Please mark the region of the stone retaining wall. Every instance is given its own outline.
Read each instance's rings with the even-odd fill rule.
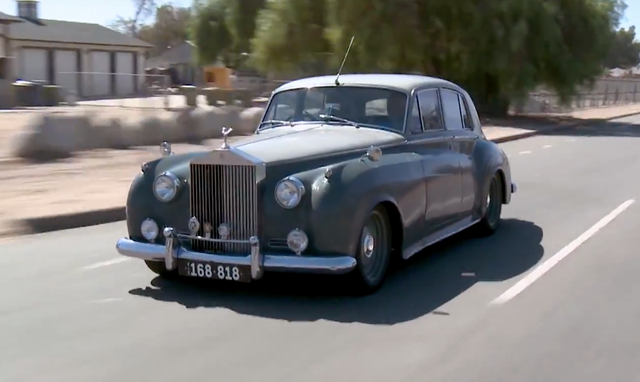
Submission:
[[[223,127],[233,128],[231,135],[250,135],[255,131],[265,109],[259,107],[245,108],[234,106],[225,106],[219,107],[207,106],[195,108],[185,108],[175,111],[160,111],[152,114],[121,111],[117,114],[99,111],[73,111],[41,113],[35,113],[11,146],[13,157],[40,162],[69,158],[78,152],[99,149],[125,149],[136,146],[146,146],[157,145],[166,140],[175,143],[187,143],[198,144],[204,140],[219,138]]]

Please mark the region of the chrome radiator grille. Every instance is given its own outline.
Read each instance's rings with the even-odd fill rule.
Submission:
[[[251,236],[258,235],[258,213],[256,171],[256,166],[244,165],[190,164],[190,207],[191,215],[196,217],[200,223],[199,235],[204,237],[207,223],[211,226],[211,238],[220,239],[218,228],[222,223],[226,223],[231,229],[227,240],[248,240]],[[250,245],[234,243],[213,243],[200,240],[192,240],[192,249],[196,251],[235,254],[250,254]]]

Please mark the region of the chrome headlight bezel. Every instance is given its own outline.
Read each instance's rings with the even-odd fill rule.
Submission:
[[[178,194],[180,190],[181,182],[179,178],[174,174],[168,171],[167,171],[160,174],[154,179],[152,187],[154,195],[156,199],[162,202],[166,203],[170,202],[175,199]],[[161,179],[168,182],[164,184],[169,184],[172,186],[172,190],[168,197],[163,198],[159,195],[158,188],[158,184]]]
[[[276,201],[282,208],[289,209],[293,209],[299,205],[306,191],[305,187],[302,181],[295,177],[291,176],[283,179],[278,182],[275,187],[274,192],[274,196]],[[288,186],[290,190],[295,190],[295,198],[294,202],[289,202],[282,197],[281,193],[283,186]]]

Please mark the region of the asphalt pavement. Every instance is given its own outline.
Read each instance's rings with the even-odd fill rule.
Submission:
[[[342,296],[340,278],[286,276],[246,286],[188,281],[168,282],[155,278],[142,262],[117,256],[114,241],[127,233],[123,223],[17,238],[0,242],[0,381],[41,382],[104,382],[200,380],[285,382],[368,381],[536,382],[541,381],[630,382],[640,374],[640,330],[636,327],[640,314],[640,257],[635,254],[640,243],[640,115],[596,126],[574,129],[502,144],[512,163],[512,170],[519,189],[511,205],[504,207],[502,227],[492,238],[479,239],[463,233],[413,259],[393,274],[380,292],[362,299]]]

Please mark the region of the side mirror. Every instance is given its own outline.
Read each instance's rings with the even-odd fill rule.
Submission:
[[[382,154],[382,150],[378,147],[371,146],[368,150],[367,148],[366,156],[369,160],[373,161],[377,161],[381,158]]]

